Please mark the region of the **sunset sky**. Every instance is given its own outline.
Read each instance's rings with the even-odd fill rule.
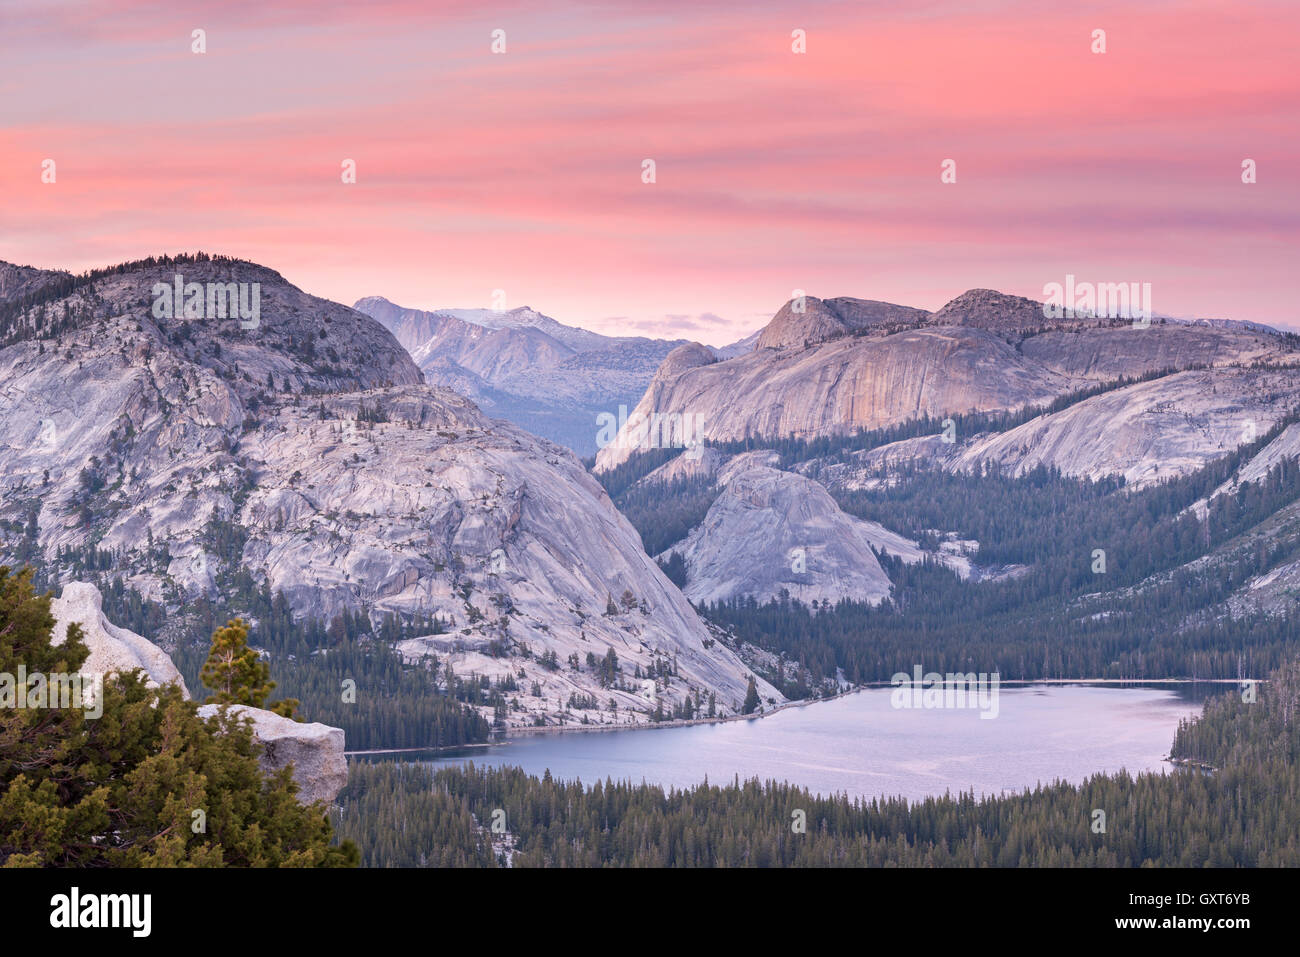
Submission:
[[[720,345],[759,328],[795,289],[934,307],[977,285],[1040,298],[1046,282],[1151,282],[1154,311],[1300,326],[1295,292],[1300,214],[1300,70],[1295,66],[1300,4],[1235,1],[1045,4],[1041,2],[893,3],[532,2],[182,2],[0,2],[0,260],[77,271],[152,254],[203,249],[263,262],[306,291],[349,304],[367,294],[422,308],[488,306],[494,288],[561,321],[612,334],[680,336]],[[1258,183],[1241,183],[1242,160],[1256,160]],[[357,184],[341,183],[342,160],[356,160]],[[206,30],[207,53],[191,53],[191,31]],[[940,183],[943,160],[956,160],[957,183]],[[807,54],[792,53],[792,30],[806,30]],[[41,183],[42,160],[56,160],[57,182]],[[1105,29],[1107,53],[1091,53],[1093,29]],[[657,183],[642,183],[642,160],[655,159]],[[507,53],[491,53],[494,29],[505,30]]]

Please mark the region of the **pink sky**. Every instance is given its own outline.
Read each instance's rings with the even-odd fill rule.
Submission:
[[[417,308],[488,306],[494,289],[560,320],[608,333],[680,336],[722,344],[760,327],[797,287],[824,297],[848,295],[932,308],[976,285],[1041,298],[1045,282],[1150,282],[1156,312],[1300,325],[1293,306],[1300,214],[1300,72],[1294,67],[1300,5],[1284,2],[966,3],[476,3],[125,0],[88,5],[57,0],[0,0],[0,260],[75,271],[163,252],[207,250],[268,264],[309,292],[347,303],[374,294]],[[207,30],[207,53],[190,53],[192,29]],[[1243,159],[1257,161],[1258,184],[1241,183]],[[807,54],[791,53],[793,29],[807,30]],[[956,160],[957,183],[940,183],[940,163]],[[356,160],[358,183],[341,183],[343,159]],[[506,30],[507,53],[491,54],[491,32]],[[657,161],[657,183],[640,182],[644,158]],[[1092,30],[1106,30],[1107,53],[1091,53]],[[45,158],[57,162],[57,183],[39,181]]]

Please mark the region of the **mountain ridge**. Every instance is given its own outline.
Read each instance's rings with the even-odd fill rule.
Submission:
[[[689,695],[714,694],[728,713],[743,699],[750,672],[708,629],[642,548],[638,536],[571,452],[483,414],[468,399],[427,382],[392,332],[361,312],[304,293],[267,268],[236,260],[176,258],[111,269],[56,299],[14,311],[0,355],[0,446],[7,464],[0,482],[0,522],[6,559],[35,558],[58,579],[71,564],[106,563],[129,587],[183,616],[192,604],[240,587],[241,575],[285,597],[294,614],[326,620],[347,612],[439,619],[470,643],[495,650],[436,653],[455,668],[522,672],[541,689],[501,719],[509,726],[565,721],[570,699],[615,701],[626,721],[648,722],[660,703],[679,707]],[[155,317],[152,291],[179,271],[187,282],[258,283],[262,313],[255,329],[234,318]],[[613,648],[627,671],[611,685],[590,668],[555,670],[540,662],[544,655],[604,655]],[[635,670],[660,675],[653,694],[631,680]],[[781,695],[760,680],[766,698]]]
[[[868,300],[807,298],[786,303],[763,330],[753,353],[681,370],[661,365],[628,420],[678,415],[702,416],[705,441],[715,442],[822,437],[959,414],[1019,410],[1103,383],[1160,371],[1256,363],[1295,363],[1300,337],[1247,325],[1154,320],[1146,327],[1127,320],[1092,317],[1048,319],[1041,302],[975,288],[954,298],[934,313]],[[596,469],[608,472],[650,447],[631,424],[597,454]]]

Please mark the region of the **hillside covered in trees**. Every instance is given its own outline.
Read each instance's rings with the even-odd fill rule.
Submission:
[[[953,569],[929,561],[911,565],[883,552],[877,557],[895,588],[881,605],[849,600],[809,605],[784,597],[761,603],[748,596],[707,604],[699,610],[741,641],[782,657],[780,669],[764,673],[786,696],[800,698],[839,691],[842,682],[884,681],[918,663],[937,670],[998,671],[1004,679],[1071,678],[1255,678],[1284,662],[1295,629],[1288,607],[1259,610],[1234,606],[1234,593],[1272,569],[1300,560],[1300,461],[1285,457],[1257,481],[1239,483],[1228,494],[1212,494],[1293,421],[1289,420],[1190,474],[1132,491],[1119,478],[1079,479],[1042,466],[1015,476],[991,466],[967,473],[915,465],[892,469],[888,480],[865,487],[826,486],[844,512],[901,533],[934,550],[945,536],[978,544],[969,558],[974,567],[1004,572],[965,582]],[[651,555],[702,519],[719,490],[706,478],[640,481],[656,459],[644,455],[602,476],[616,502],[641,533]],[[841,440],[776,442],[782,463],[818,475],[909,430],[889,429]],[[969,428],[1004,428],[1021,417],[971,417]],[[676,552],[663,570],[681,586],[686,570]],[[726,452],[762,443],[731,443]]]

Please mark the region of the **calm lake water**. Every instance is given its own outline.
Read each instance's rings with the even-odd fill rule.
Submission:
[[[865,690],[836,700],[787,709],[760,720],[661,729],[523,736],[497,747],[440,757],[428,762],[436,766],[466,763],[520,766],[530,773],[589,783],[608,778],[683,788],[703,782],[726,783],[735,777],[786,780],[822,794],[842,793],[863,797],[902,795],[910,799],[974,789],[977,795],[1016,792],[1058,779],[1077,782],[1096,772],[1163,770],[1179,720],[1199,713],[1208,686],[1123,687],[1038,685],[1001,688],[997,718],[982,719],[978,710],[904,710],[891,707],[889,688]]]

